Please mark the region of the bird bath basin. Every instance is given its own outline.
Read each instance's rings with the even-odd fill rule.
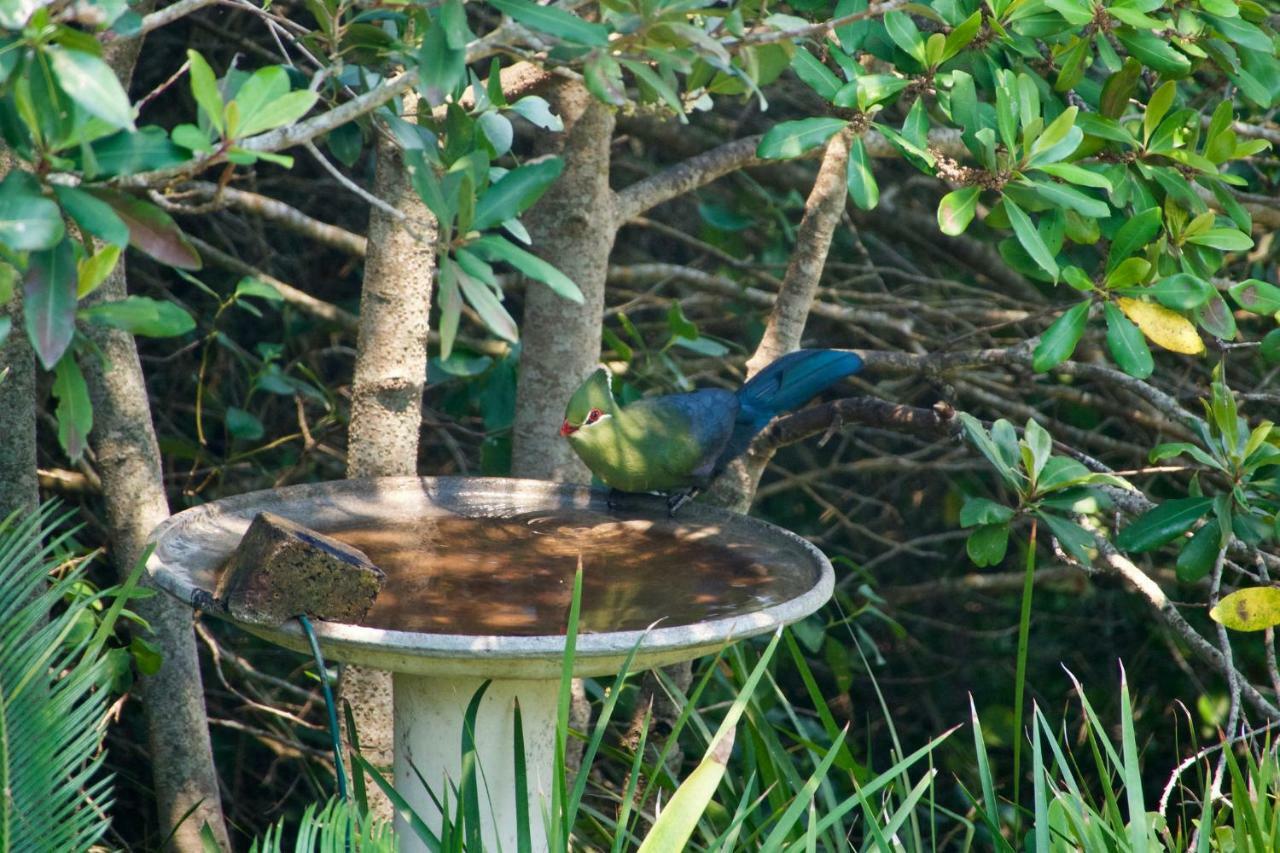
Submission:
[[[396,787],[431,825],[440,819],[417,774],[436,787],[459,778],[461,728],[466,705],[484,680],[491,680],[476,721],[480,770],[493,807],[484,830],[487,849],[515,849],[512,708],[520,699],[533,836],[540,840],[544,805],[550,798],[557,700],[574,575],[581,559],[584,582],[574,675],[615,675],[638,644],[633,671],[648,669],[713,653],[725,644],[797,621],[827,602],[834,584],[831,566],[819,551],[800,537],[756,519],[693,503],[671,520],[660,498],[624,512],[609,511],[602,492],[578,486],[510,479],[396,477],[311,484],[243,494],[178,513],[156,528],[148,572],[161,587],[193,607],[207,602],[227,559],[258,512],[269,511],[357,546],[388,575],[374,606],[361,624],[314,623],[325,657],[393,672]],[[306,654],[307,641],[296,621],[277,628],[235,623],[270,641]],[[401,825],[402,849],[416,849],[411,831]]]

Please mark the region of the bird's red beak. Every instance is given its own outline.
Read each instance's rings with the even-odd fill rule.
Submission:
[[[566,437],[575,432],[578,428],[571,425],[567,419],[563,422],[558,434],[562,437]]]

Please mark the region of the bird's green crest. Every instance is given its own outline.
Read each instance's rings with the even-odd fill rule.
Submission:
[[[581,426],[592,409],[598,409],[607,414],[613,414],[616,408],[610,385],[610,375],[606,368],[599,367],[580,385],[571,398],[566,409],[565,420],[572,426]]]

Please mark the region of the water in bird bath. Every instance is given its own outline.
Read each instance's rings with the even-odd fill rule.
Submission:
[[[564,634],[575,570],[581,558],[584,578],[580,625],[583,632],[643,630],[657,619],[666,628],[760,610],[803,594],[816,579],[776,570],[786,562],[767,545],[727,542],[712,529],[683,527],[677,519],[632,519],[591,511],[571,509],[534,512],[495,518],[422,515],[416,518],[389,518],[372,525],[327,528],[322,531],[360,549],[387,574],[387,582],[362,624],[374,628],[441,634],[527,636]]]

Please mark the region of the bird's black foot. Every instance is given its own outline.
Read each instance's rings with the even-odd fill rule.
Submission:
[[[618,510],[621,505],[623,497],[627,493],[615,488],[610,487],[606,497],[606,505],[609,510]]]
[[[679,509],[696,496],[701,490],[695,486],[682,491],[671,494],[667,499],[668,513],[668,518],[674,518]]]

